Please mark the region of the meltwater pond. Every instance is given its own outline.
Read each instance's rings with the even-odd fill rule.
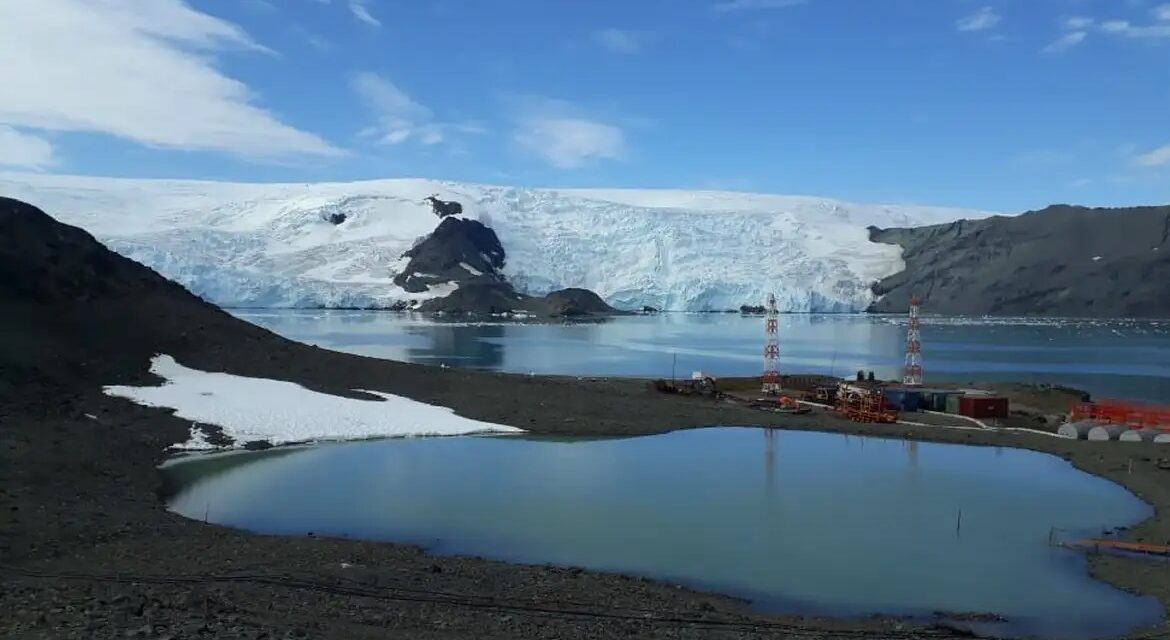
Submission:
[[[930,615],[935,611],[999,614],[1009,620],[998,632],[1065,638],[1118,635],[1159,620],[1161,609],[1155,600],[1130,595],[1089,577],[1080,554],[1048,545],[1052,527],[1098,533],[1103,528],[1131,524],[1150,516],[1152,509],[1117,485],[1080,472],[1056,457],[1027,451],[744,428],[714,428],[635,438],[582,440],[509,436],[382,440],[190,458],[163,467],[174,492],[168,503],[179,514],[265,533],[323,535],[416,543],[435,553],[473,555],[518,562],[568,565],[653,577],[749,598],[756,607],[779,612],[846,616],[870,614]]]

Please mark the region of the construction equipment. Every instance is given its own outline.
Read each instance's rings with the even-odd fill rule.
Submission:
[[[880,388],[874,386],[843,383],[839,384],[836,407],[837,411],[852,421],[862,423],[876,423],[889,424],[896,423],[898,419],[898,411],[889,406]]]
[[[803,405],[797,400],[788,396],[764,396],[756,399],[748,405],[753,408],[760,409],[781,413],[801,415],[811,413],[812,409]]]

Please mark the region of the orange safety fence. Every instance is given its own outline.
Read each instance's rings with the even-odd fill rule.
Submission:
[[[1170,407],[1149,405],[1129,402],[1105,400],[1100,402],[1092,403],[1079,403],[1073,406],[1070,415],[1072,421],[1090,420],[1108,424],[1122,424],[1140,427],[1170,431]]]

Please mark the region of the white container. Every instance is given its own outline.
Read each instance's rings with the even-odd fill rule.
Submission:
[[[1126,431],[1119,436],[1119,441],[1126,442],[1152,442],[1156,439],[1154,438],[1162,432],[1154,429],[1131,429]]]
[[[1117,440],[1121,434],[1130,429],[1125,425],[1114,425],[1110,424],[1093,427],[1088,433],[1087,439],[1091,441],[1104,441]]]
[[[1073,423],[1066,423],[1060,426],[1058,430],[1058,435],[1072,439],[1086,439],[1089,432],[1093,427],[1097,426],[1097,423],[1090,421],[1081,421]]]
[[[1170,444],[1170,432],[1163,432],[1155,436],[1153,442],[1157,444]]]

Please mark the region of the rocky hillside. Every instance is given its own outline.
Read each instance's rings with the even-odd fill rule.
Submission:
[[[1035,315],[1081,317],[1170,317],[1170,206],[1111,209],[1092,209],[1062,204],[1012,217],[997,217],[914,228],[869,229],[872,241],[902,246],[907,269],[876,284],[873,291],[881,297],[869,309],[874,312],[904,313],[913,294],[924,299],[924,311],[941,314],[986,315]]]
[[[394,282],[408,292],[417,293],[427,291],[429,287],[445,283],[474,284],[495,284],[505,281],[500,271],[504,267],[506,253],[495,232],[479,221],[448,217],[427,237],[403,255],[411,260],[404,270],[394,278]]]

